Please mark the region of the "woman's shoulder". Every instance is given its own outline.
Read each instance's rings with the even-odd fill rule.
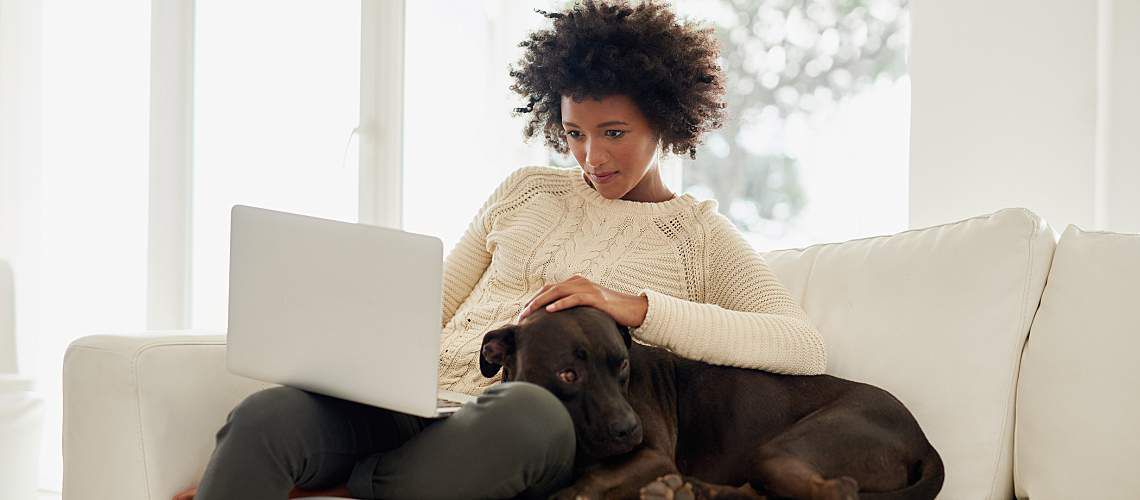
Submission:
[[[521,180],[540,181],[544,180],[553,181],[560,181],[573,180],[575,176],[580,175],[580,170],[576,167],[561,167],[546,165],[527,165],[516,169],[511,175],[516,176]]]
[[[541,165],[526,165],[511,171],[503,182],[501,188],[513,191],[524,185],[556,185],[561,187],[573,181],[575,175],[577,175],[578,169]]]
[[[731,219],[719,212],[719,204],[716,199],[710,198],[697,200],[694,206],[694,212],[699,222],[709,228],[715,227],[722,230],[726,225],[733,226]]]
[[[712,218],[716,216],[725,217],[719,213],[719,205],[716,199],[708,198],[710,199],[697,199],[695,205],[694,203],[695,210],[699,215],[705,218]]]
[[[746,244],[743,232],[730,218],[719,211],[719,203],[714,199],[707,199],[697,202],[694,211],[698,220],[705,228],[705,234],[709,243],[719,245],[729,242],[736,245]]]
[[[490,212],[497,212],[510,211],[524,205],[533,198],[534,194],[543,192],[552,193],[565,193],[569,191],[568,186],[572,186],[576,169],[539,165],[530,165],[517,168],[509,173],[499,184],[488,203]]]

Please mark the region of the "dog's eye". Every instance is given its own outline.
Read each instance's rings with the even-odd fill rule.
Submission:
[[[629,363],[628,359],[624,359],[621,363],[618,369],[618,374],[619,380],[623,383],[628,380],[630,371],[629,368]]]
[[[577,374],[574,370],[570,369],[564,369],[558,373],[558,377],[565,383],[575,383],[578,378]]]
[[[587,359],[587,354],[585,350],[580,348],[575,350],[575,355],[578,359],[583,360],[583,361]]]

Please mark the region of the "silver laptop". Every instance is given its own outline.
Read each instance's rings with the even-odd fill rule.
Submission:
[[[442,275],[442,241],[437,237],[377,226],[344,222],[236,204],[231,210],[227,366],[235,374],[420,416],[439,417],[451,414],[474,396],[437,389],[441,329]]]

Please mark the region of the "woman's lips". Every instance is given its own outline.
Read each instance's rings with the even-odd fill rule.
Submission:
[[[597,182],[601,183],[605,183],[611,180],[619,174],[619,172],[612,172],[605,175],[601,175],[591,174],[591,177]]]

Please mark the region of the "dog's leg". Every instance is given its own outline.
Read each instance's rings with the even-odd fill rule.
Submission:
[[[856,499],[860,490],[865,493],[896,491],[907,486],[912,479],[921,450],[913,445],[916,441],[900,433],[901,425],[887,426],[895,422],[878,414],[852,411],[845,405],[836,405],[804,418],[758,449],[752,461],[750,479],[753,488],[762,493],[801,499]]]
[[[660,451],[645,446],[620,459],[600,465],[587,471],[571,486],[553,495],[552,499],[590,500],[597,499],[636,499],[641,487],[655,478],[666,474],[678,472],[676,466],[670,457]]]
[[[756,467],[756,479],[751,483],[754,488],[770,494],[798,499],[823,500],[857,500],[859,487],[856,480],[848,476],[826,479],[815,466],[799,457],[776,450],[769,449],[762,452]]]
[[[687,477],[683,478],[678,474],[670,474],[659,478],[640,489],[640,500],[703,500],[707,499],[726,500],[763,500],[767,497],[758,494],[750,486],[736,487],[706,483],[694,477]]]

